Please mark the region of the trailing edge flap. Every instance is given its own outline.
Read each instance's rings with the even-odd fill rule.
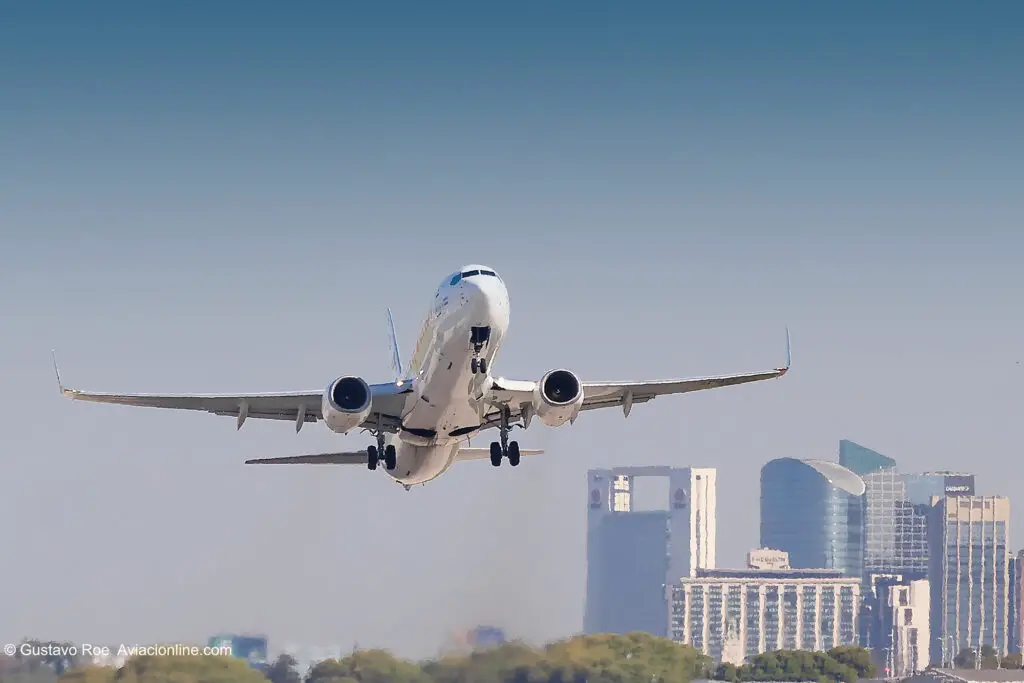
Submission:
[[[327,453],[255,459],[246,460],[244,464],[356,464],[365,465],[368,461],[368,456],[366,451]]]
[[[474,460],[482,460],[490,458],[490,448],[473,448],[461,447],[456,458],[457,461]],[[545,450],[539,449],[520,449],[520,455],[536,455],[543,454]]]

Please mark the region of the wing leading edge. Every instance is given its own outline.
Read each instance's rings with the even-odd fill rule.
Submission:
[[[627,418],[633,405],[647,402],[659,396],[687,393],[778,378],[786,374],[791,366],[790,334],[787,326],[786,333],[786,364],[782,367],[763,372],[683,379],[673,379],[633,382],[581,382],[584,395],[581,411],[610,407],[622,407],[624,414]],[[522,418],[524,409],[531,401],[536,382],[530,381],[512,381],[499,378],[494,381],[490,394],[491,404],[508,405],[511,411],[510,419],[515,420]],[[500,412],[495,411],[485,414],[484,427],[498,426],[500,420]]]
[[[297,432],[304,423],[322,420],[322,403],[323,391],[305,391],[270,393],[210,394],[125,394],[90,392],[67,388],[63,384],[54,359],[54,366],[59,389],[64,396],[74,400],[131,406],[208,412],[217,415],[237,417],[237,429],[249,418],[262,419],[289,420],[295,422]],[[407,395],[413,388],[413,381],[401,383],[370,384],[372,407],[367,423],[376,426],[376,413],[381,415],[381,426],[386,431],[398,431]]]

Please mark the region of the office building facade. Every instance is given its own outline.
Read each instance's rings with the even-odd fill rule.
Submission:
[[[879,583],[876,588],[879,592],[881,630],[883,634],[874,650],[881,654],[881,670],[887,677],[904,678],[926,669],[930,663],[930,586],[927,579],[906,579]]]
[[[1010,608],[1010,552],[1008,548],[1010,515],[1010,500],[1001,496],[934,497],[928,527],[930,546],[929,576],[931,587],[931,658],[933,664],[949,663],[962,649],[979,650],[983,645],[991,646],[1001,658],[1007,654]]]
[[[828,650],[836,646],[857,644],[857,617],[860,599],[860,580],[834,570],[722,570],[698,570],[697,576],[684,578],[672,588],[669,621],[670,638],[679,643],[691,645],[718,662],[743,663],[746,657],[778,649]]]
[[[1021,550],[1014,558],[1008,573],[1011,578],[1011,589],[1010,602],[1011,606],[1010,627],[1011,637],[1007,648],[1014,653],[1024,653],[1024,619],[1022,615],[1024,611],[1024,550]]]
[[[849,440],[844,439],[839,442],[839,464],[862,477],[870,473],[896,467],[896,460]]]
[[[835,462],[781,458],[769,462],[761,469],[761,517],[760,546],[787,551],[793,569],[833,569],[842,571],[846,576],[861,578],[863,570],[863,498],[865,484],[857,474]]]
[[[693,576],[698,569],[714,568],[716,539],[716,471],[709,468],[624,467],[588,471],[588,517],[586,601],[584,619],[584,633],[624,633],[641,631],[667,637],[668,588],[683,577]],[[635,503],[635,481],[642,477],[660,477],[669,480],[663,509],[639,511]]]
[[[899,473],[894,459],[849,440],[841,440],[839,446],[839,464],[859,475],[865,484],[864,503],[864,563],[865,583],[869,585],[872,575],[900,575],[904,577],[925,578],[929,568],[927,523],[932,498],[936,496],[973,496],[975,492],[974,475],[949,472]]]
[[[935,497],[974,495],[974,476],[969,474],[946,472],[918,473],[900,473],[894,467],[873,472],[862,476],[865,486],[864,562],[865,575],[898,573],[912,578],[927,578],[929,566],[929,548],[927,524],[931,508],[931,500]]]

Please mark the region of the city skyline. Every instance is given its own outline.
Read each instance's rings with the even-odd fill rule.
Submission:
[[[583,611],[586,513],[579,501],[586,470],[632,464],[703,466],[720,469],[718,528],[717,566],[737,566],[758,537],[758,468],[775,457],[834,459],[836,439],[847,437],[895,457],[907,471],[971,469],[982,495],[1024,490],[1024,472],[1004,465],[1020,444],[1024,330],[1016,313],[1024,286],[1021,178],[1021,6],[995,2],[979,8],[914,2],[882,7],[789,4],[735,8],[655,3],[640,13],[623,5],[546,4],[383,8],[311,3],[301,12],[255,1],[243,9],[115,2],[102,7],[24,3],[6,6],[0,26],[2,181],[0,187],[3,396],[0,400],[0,517],[16,557],[0,590],[2,641],[34,635],[88,642],[196,641],[216,632],[262,632],[273,642],[358,643],[428,657],[451,630],[486,622],[538,643],[579,631]],[[429,487],[406,493],[383,476],[338,467],[247,469],[244,459],[366,447],[366,438],[250,421],[238,432],[230,419],[70,403],[56,391],[49,350],[57,349],[66,383],[99,391],[267,391],[318,388],[349,372],[388,380],[387,307],[407,352],[442,274],[472,262],[489,263],[510,286],[512,327],[494,373],[533,379],[559,365],[596,379],[705,375],[774,367],[784,360],[785,326],[792,331],[793,368],[779,381],[656,400],[622,414],[582,415],[572,427],[524,431],[521,444],[549,452],[511,469],[469,464]],[[1012,526],[1024,529],[1024,505],[1014,506]]]

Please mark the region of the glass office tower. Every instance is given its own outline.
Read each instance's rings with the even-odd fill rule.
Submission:
[[[896,460],[854,442],[845,439],[840,441],[839,450],[839,463],[859,476],[863,476],[879,470],[891,468],[896,466]]]
[[[927,577],[929,562],[927,523],[933,497],[974,495],[974,475],[948,472],[934,472],[911,474],[897,472],[895,460],[848,440],[841,440],[839,451],[840,464],[859,475],[865,484],[864,507],[864,575],[866,584],[870,584],[872,575],[900,575],[908,581]]]
[[[856,473],[834,462],[807,459],[779,458],[768,463],[761,469],[761,520],[760,547],[787,551],[792,569],[839,569],[847,576],[860,578],[863,574],[863,498],[865,483]]]

